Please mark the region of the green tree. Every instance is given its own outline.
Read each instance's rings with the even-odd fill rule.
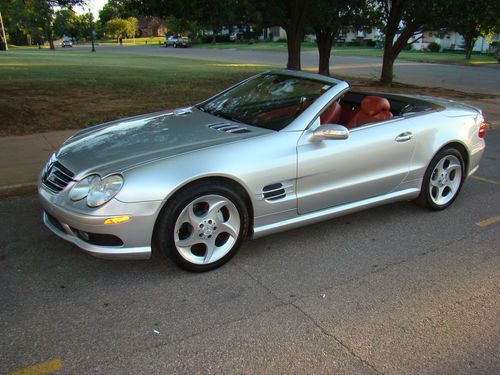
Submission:
[[[117,18],[125,18],[131,15],[125,8],[125,4],[123,0],[108,0],[108,1],[99,12],[99,21],[103,26],[110,20]]]
[[[301,60],[300,56],[301,48],[301,42],[303,41],[306,22],[306,14],[310,5],[310,0],[278,0],[273,2],[261,1],[257,1],[257,9],[261,14],[263,19],[263,23],[268,26],[281,26],[286,31],[287,37],[287,48],[288,52],[287,69],[297,70],[301,70]]]
[[[69,36],[73,39],[78,39],[79,35],[79,18],[73,10],[69,9],[61,9],[55,12],[54,24],[53,24],[55,36],[60,36],[64,35]]]
[[[500,2],[488,0],[455,0],[447,12],[449,16],[443,24],[447,29],[460,33],[463,36],[465,44],[466,59],[470,61],[473,48],[476,41],[480,36],[487,37],[492,34],[500,32]]]
[[[135,17],[128,17],[126,20],[128,24],[127,29],[126,35],[129,37],[135,37],[137,34],[139,30],[139,26],[138,19]]]
[[[325,75],[330,76],[329,68],[332,44],[342,31],[351,28],[367,27],[370,23],[370,19],[366,1],[364,0],[338,0],[334,2],[327,0],[317,0],[312,6],[308,8],[308,20],[315,33],[319,57],[318,73]]]
[[[373,13],[379,13],[380,26],[385,38],[384,43],[383,65],[381,75],[381,83],[385,85],[391,85],[393,81],[393,70],[394,62],[401,51],[408,43],[411,38],[422,32],[423,26],[442,22],[446,17],[446,12],[453,0],[420,0],[417,2],[410,0],[375,0],[372,4]]]
[[[135,36],[138,30],[138,20],[134,17],[129,17],[128,19],[116,18],[109,20],[105,25],[105,33],[109,36],[113,38],[119,39],[125,37],[131,37]]]
[[[230,26],[233,20],[233,16],[234,0],[197,0],[195,10],[192,19],[194,19],[200,26],[211,29],[213,34],[212,43],[216,43],[216,37],[220,32],[224,26]]]

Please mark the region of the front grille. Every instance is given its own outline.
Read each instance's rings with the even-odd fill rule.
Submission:
[[[56,194],[63,190],[72,180],[73,182],[74,173],[72,172],[57,161],[48,169],[43,177],[42,182],[45,187]]]

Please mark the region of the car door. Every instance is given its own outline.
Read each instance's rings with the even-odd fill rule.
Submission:
[[[395,190],[408,174],[416,143],[413,121],[399,118],[383,122],[365,125],[351,130],[347,139],[339,140],[326,139],[320,140],[315,140],[311,138],[312,130],[305,130],[297,145],[298,160],[297,181],[298,213],[302,214],[357,201],[385,194]],[[320,125],[317,120],[312,129]]]

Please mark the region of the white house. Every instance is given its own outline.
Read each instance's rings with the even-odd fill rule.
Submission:
[[[423,33],[423,37],[413,44],[413,49],[418,50],[425,50],[431,42],[435,42],[439,44],[442,50],[463,50],[465,42],[463,36],[456,32],[451,32],[441,33],[434,31],[424,31]],[[473,48],[473,52],[487,53],[490,48],[490,42],[481,36],[476,41]],[[496,35],[491,38],[494,42],[500,40],[500,35]],[[419,37],[422,36],[420,33]]]

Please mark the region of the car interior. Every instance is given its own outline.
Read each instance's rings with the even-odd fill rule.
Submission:
[[[351,129],[367,124],[389,120],[395,117],[404,116],[415,113],[437,109],[437,106],[432,106],[428,103],[414,98],[404,98],[388,94],[372,94],[360,92],[348,92],[339,99],[335,101],[326,108],[320,116],[320,124],[339,124]]]
[[[402,96],[398,95],[360,92],[354,92],[350,91],[329,105],[320,116],[320,124],[337,124],[342,125],[349,129],[353,129],[365,125],[389,120],[396,117],[407,116],[431,110],[439,110],[441,107],[416,98]],[[281,101],[275,101],[266,103],[267,108],[262,109],[262,103],[259,108],[260,113],[256,117],[256,121],[266,124],[262,127],[279,131],[304,111],[316,98],[302,96]],[[246,114],[252,111],[245,107]]]

